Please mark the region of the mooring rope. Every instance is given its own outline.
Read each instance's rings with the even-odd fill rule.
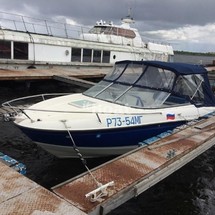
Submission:
[[[61,120],[65,127],[68,133],[70,138],[73,145],[73,148],[75,152],[76,152],[78,157],[79,157],[82,162],[82,163],[85,167],[92,178],[99,188],[102,185],[93,175],[89,168],[88,168],[86,159],[83,156],[80,152],[80,151],[77,146],[71,134],[71,132],[70,132],[66,123],[66,120]]]

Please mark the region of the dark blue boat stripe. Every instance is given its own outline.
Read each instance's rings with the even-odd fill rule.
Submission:
[[[112,147],[127,146],[138,145],[138,143],[168,130],[170,130],[186,122],[172,122],[170,123],[166,123],[151,125],[141,126],[122,128],[109,129],[97,130],[75,131],[71,131],[71,134],[74,140],[78,147]],[[57,131],[37,129],[31,129],[18,126],[22,131],[35,142],[41,142],[41,143],[57,145],[62,146],[73,146],[68,134],[67,131]]]

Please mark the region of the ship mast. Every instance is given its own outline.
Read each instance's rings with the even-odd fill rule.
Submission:
[[[129,8],[128,11],[128,15],[124,18],[120,19],[122,20],[122,23],[127,23],[128,24],[135,23],[135,22],[132,16],[131,15],[131,8]]]

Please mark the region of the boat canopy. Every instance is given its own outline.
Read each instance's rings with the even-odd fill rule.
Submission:
[[[136,108],[159,108],[182,105],[193,104],[196,106],[215,106],[215,98],[212,92],[208,78],[206,69],[201,65],[196,65],[181,63],[174,63],[155,61],[121,61],[116,63],[112,71],[104,77],[105,78],[96,85],[85,92],[84,95],[118,104]]]

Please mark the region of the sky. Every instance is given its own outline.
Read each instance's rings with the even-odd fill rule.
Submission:
[[[175,50],[197,52],[215,52],[215,0],[0,0],[1,7],[0,12],[4,12],[39,18],[49,19],[53,20],[64,21],[70,24],[74,24],[88,26],[93,26],[98,20],[112,21],[116,24],[120,24],[121,18],[127,16],[130,8],[131,8],[131,15],[136,22],[131,26],[137,28],[145,40],[167,43],[172,45]]]

